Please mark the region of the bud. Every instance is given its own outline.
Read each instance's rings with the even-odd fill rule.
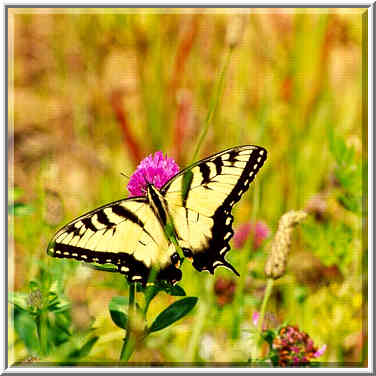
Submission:
[[[27,301],[28,305],[32,307],[32,308],[41,309],[42,307],[42,294],[40,290],[38,289],[33,291],[28,295],[28,299]]]
[[[283,215],[280,219],[277,231],[271,245],[271,251],[265,266],[265,273],[268,278],[278,279],[284,274],[287,262],[287,257],[291,243],[291,237],[293,229],[296,225],[306,218],[307,214],[303,211],[290,211]]]

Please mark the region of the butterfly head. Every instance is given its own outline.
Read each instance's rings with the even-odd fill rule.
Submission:
[[[159,190],[154,186],[154,184],[147,182],[145,188],[145,194],[149,201],[150,202],[156,201],[158,198],[160,194]]]

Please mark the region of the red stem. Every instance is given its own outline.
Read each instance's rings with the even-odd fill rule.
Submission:
[[[131,131],[129,122],[125,111],[122,102],[123,93],[118,91],[114,91],[111,95],[111,103],[116,116],[116,118],[121,128],[122,132],[124,145],[127,147],[133,161],[136,165],[142,158],[143,153],[140,146],[134,137]]]

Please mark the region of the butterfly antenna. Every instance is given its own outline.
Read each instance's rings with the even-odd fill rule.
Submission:
[[[122,172],[120,172],[120,174],[129,180],[130,180],[130,177],[126,174]]]

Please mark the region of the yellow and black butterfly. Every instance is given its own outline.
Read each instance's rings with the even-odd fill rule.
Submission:
[[[229,241],[233,235],[232,225],[233,219],[231,212],[233,206],[248,189],[255,176],[266,160],[267,154],[266,150],[260,146],[246,145],[225,150],[195,163],[174,176],[159,190],[152,184],[147,184],[146,195],[128,198],[113,202],[96,209],[72,221],[57,232],[48,247],[47,254],[60,258],[73,258],[87,263],[102,264],[113,264],[119,272],[126,275],[129,281],[147,283],[151,269],[156,270],[157,279],[175,283],[181,279],[179,248],[183,251],[183,255],[192,260],[194,267],[199,271],[206,270],[213,274],[215,267],[224,266],[238,274],[231,264],[224,259],[230,248]]]

